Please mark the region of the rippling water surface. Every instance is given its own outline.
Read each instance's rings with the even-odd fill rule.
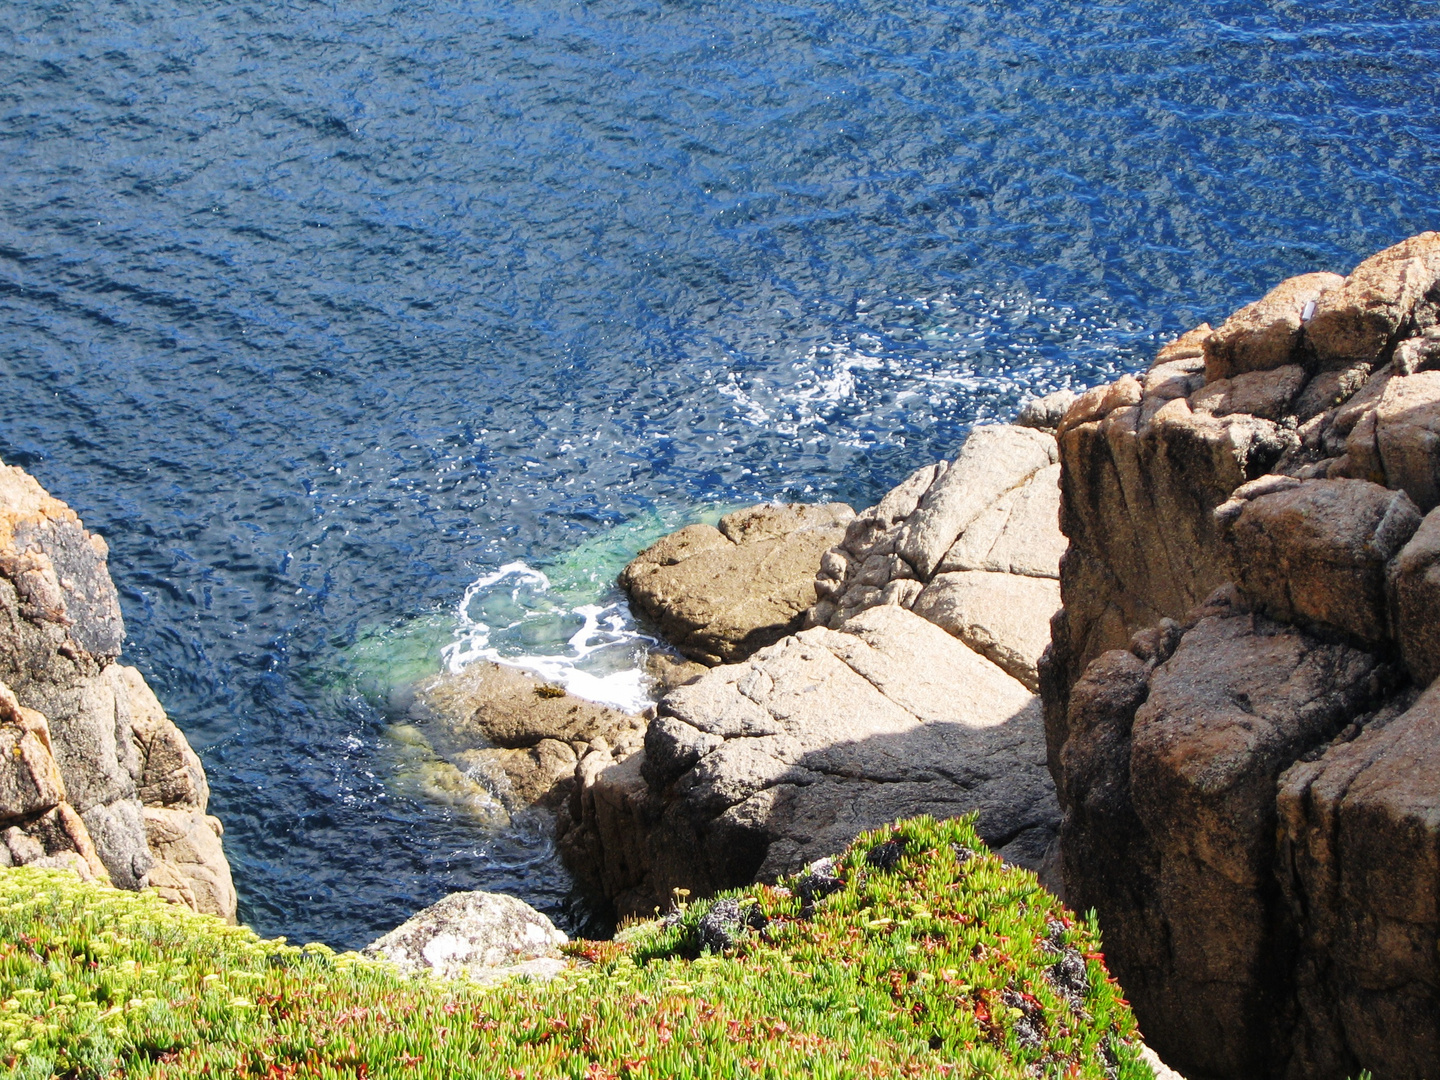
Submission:
[[[0,459],[26,467],[108,538],[130,634],[128,651],[205,758],[247,920],[262,931],[354,947],[452,888],[507,888],[563,916],[566,885],[542,832],[490,836],[401,783],[406,754],[385,733],[386,696],[407,680],[475,655],[525,658],[602,696],[633,697],[637,637],[610,581],[636,547],[677,523],[756,499],[842,499],[861,507],[915,466],[952,453],[971,423],[1009,416],[1024,395],[1102,381],[1143,362],[1161,337],[1224,314],[1289,273],[1347,268],[1366,253],[1440,222],[1440,18],[1433,3],[801,2],[667,0],[213,3],[38,0],[0,5]]]

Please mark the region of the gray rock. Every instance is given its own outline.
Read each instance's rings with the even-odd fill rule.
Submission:
[[[1054,440],[1046,433],[1008,425],[995,425],[974,429],[956,461],[931,486],[896,538],[894,551],[912,567],[921,581],[929,579],[961,533],[990,505],[1057,459]]]
[[[52,803],[53,791],[31,809],[32,816],[11,830],[26,851],[10,851],[11,861],[33,861],[34,847],[87,875],[133,890],[144,887],[160,861],[156,883],[167,898],[234,920],[235,898],[215,819],[203,815],[209,790],[198,758],[135,670],[114,663],[125,637],[117,596],[106,565],[107,549],[102,539],[85,531],[76,514],[17,468],[0,466],[0,678],[11,680],[17,706],[45,731],[44,749],[63,782],[60,800]],[[149,828],[144,801],[174,817],[184,817],[193,841],[181,845],[152,838],[174,834],[178,819],[159,832]],[[192,869],[204,879],[199,890],[185,884]],[[22,755],[29,761],[31,748],[21,744]]]
[[[113,884],[123,889],[138,890],[148,885],[148,874],[155,860],[148,844],[142,806],[137,798],[95,804],[80,814]]]
[[[476,891],[451,894],[365,947],[362,954],[390,961],[407,974],[430,974],[442,978],[467,978],[487,982],[517,976],[549,978],[567,965],[557,950],[569,940],[546,916],[516,898],[506,895]]]
[[[1053,433],[1058,427],[1066,411],[1076,398],[1076,392],[1069,390],[1059,390],[1045,396],[1028,401],[1021,408],[1015,422],[1018,426],[1036,429]]]
[[[1005,495],[976,518],[944,556],[937,568],[937,574],[973,570],[1058,579],[1060,559],[1065,549],[1065,538],[1059,529],[1060,499],[1059,479],[1061,467],[1057,464],[1040,470],[1026,483]]]
[[[785,639],[738,665],[720,667],[663,699],[650,731],[667,767],[651,767],[646,752],[621,761],[592,754],[581,762],[580,792],[560,845],[585,880],[602,883],[622,913],[649,912],[682,887],[700,896],[756,879],[772,880],[840,850],[858,833],[904,816],[930,812],[942,818],[979,810],[979,829],[988,842],[1033,868],[1053,842],[1057,808],[1044,761],[1043,730],[1037,702],[1024,686],[933,624],[897,606],[867,610],[837,632],[820,626]],[[670,780],[694,756],[694,764]]]
[[[1033,691],[1038,690],[1038,661],[1050,641],[1050,619],[1060,607],[1060,582],[1046,578],[977,571],[938,574],[914,602],[913,611],[950,633]]]

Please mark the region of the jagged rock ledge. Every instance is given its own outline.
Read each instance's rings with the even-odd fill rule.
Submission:
[[[108,550],[102,538],[85,530],[77,515],[19,468],[0,464],[0,865],[69,866],[82,876],[134,890],[152,886],[168,899],[234,922],[237,899],[221,843],[222,823],[206,813],[210,790],[200,761],[136,669],[116,663],[125,637],[118,597],[106,565]]]
[[[1052,647],[1041,667],[1050,760],[1063,807],[1064,878],[1071,903],[1098,910],[1110,960],[1152,1045],[1188,1076],[1343,1078],[1361,1073],[1412,1080],[1440,1075],[1440,693],[1440,352],[1440,234],[1424,233],[1363,261],[1348,277],[1312,273],[1283,283],[1216,329],[1203,325],[1162,350],[1148,373],[1087,392],[1068,411],[1059,427],[1063,530],[1068,538]]]

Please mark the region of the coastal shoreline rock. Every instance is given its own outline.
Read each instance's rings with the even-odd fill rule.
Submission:
[[[1440,744],[1433,653],[1440,634],[1434,570],[1440,486],[1440,234],[1425,233],[1365,260],[1346,278],[1316,274],[1286,282],[1215,330],[1202,326],[1161,351],[1149,373],[1086,392],[1059,424],[1063,528],[1070,544],[1060,568],[1062,601],[1040,669],[1050,761],[1064,813],[1061,835],[1066,889],[1073,903],[1097,909],[1111,962],[1151,1044],[1186,1075],[1342,1078],[1361,1072],[1412,1080],[1440,1073],[1440,915]]]
[[[838,504],[763,504],[726,514],[716,526],[696,524],[668,535],[640,553],[622,572],[619,579],[635,609],[654,623],[666,639],[685,656],[708,666],[737,662],[799,628],[806,612],[815,602],[815,575],[822,555],[840,539],[854,512],[849,506]]]
[[[100,537],[86,531],[78,516],[19,468],[0,465],[0,713],[16,751],[0,769],[0,790],[9,789],[11,797],[0,800],[0,826],[7,838],[0,860],[13,865],[65,863],[82,875],[134,890],[154,885],[166,898],[234,922],[236,899],[217,820],[206,815],[209,793],[200,762],[136,670],[116,663],[124,640],[123,618],[107,566],[108,548]]]
[[[623,758],[597,751],[581,761],[577,788],[561,816],[561,849],[582,883],[613,899],[620,914],[649,914],[679,888],[700,895],[792,872],[840,849],[858,833],[904,816],[927,813],[943,818],[978,811],[980,834],[1009,860],[1040,870],[1054,842],[1058,809],[1044,759],[1043,729],[1037,700],[1023,685],[938,627],[895,605],[863,611],[837,631],[813,627],[758,652],[743,664],[721,666],[663,698],[640,751]]]

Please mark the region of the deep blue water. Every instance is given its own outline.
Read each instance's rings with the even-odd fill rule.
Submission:
[[[1337,268],[1440,221],[1440,13],[1433,3],[950,2],[699,0],[211,3],[36,0],[0,6],[0,459],[24,466],[108,538],[130,635],[128,651],[205,758],[247,920],[260,931],[354,947],[454,887],[507,888],[558,911],[566,888],[541,835],[494,835],[406,788],[385,725],[384,694],[408,672],[439,664],[439,645],[489,619],[501,655],[562,653],[585,601],[606,605],[609,574],[649,534],[705,509],[768,498],[871,500],[915,466],[952,453],[974,421],[1007,417],[1029,393],[1096,383],[1144,362],[1160,338],[1227,313],[1289,273]],[[455,611],[471,582],[517,560],[547,571],[561,596],[547,613],[514,573],[462,620]],[[633,642],[620,644],[605,671],[632,666]]]

